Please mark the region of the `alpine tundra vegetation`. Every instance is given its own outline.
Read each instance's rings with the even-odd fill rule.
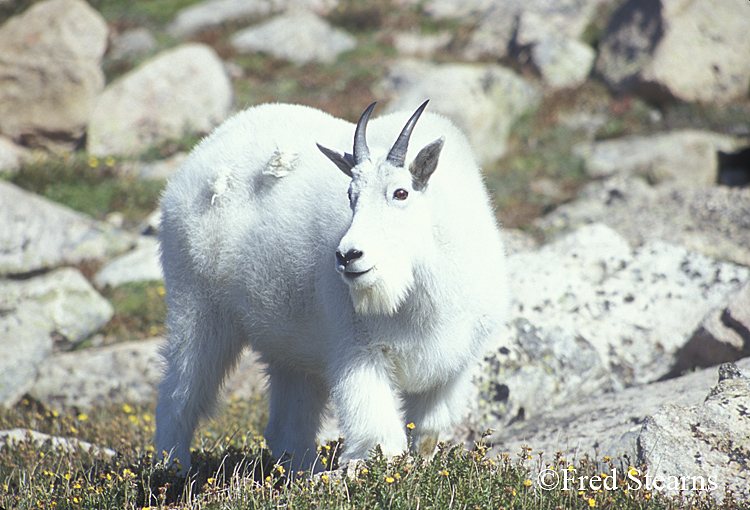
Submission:
[[[364,112],[356,126],[315,109],[298,105],[266,104],[238,113],[200,143],[168,186],[162,200],[161,248],[168,303],[168,343],[163,350],[167,371],[158,391],[156,449],[178,459],[184,471],[189,468],[191,439],[198,422],[214,409],[220,385],[249,344],[267,367],[271,415],[264,434],[272,453],[296,470],[316,469],[316,436],[331,399],[344,437],[343,460],[361,459],[378,443],[387,456],[398,455],[408,448],[406,424],[414,423],[410,446],[425,455],[433,452],[439,434],[459,422],[471,391],[471,373],[488,340],[499,332],[508,306],[504,248],[483,181],[466,137],[445,117],[424,112],[427,101],[412,115],[397,112],[368,122],[375,103]],[[335,150],[349,145],[354,131],[352,154]]]

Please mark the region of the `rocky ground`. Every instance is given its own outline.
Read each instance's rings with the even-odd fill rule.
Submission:
[[[78,158],[91,168],[112,168],[118,179],[161,183],[180,167],[187,133],[205,133],[240,108],[268,99],[306,102],[353,120],[373,98],[382,101],[381,112],[411,108],[430,97],[430,108],[449,116],[465,130],[487,172],[502,222],[524,229],[506,228],[514,305],[506,333],[489,352],[477,377],[478,400],[453,440],[472,441],[490,427],[495,452],[517,451],[523,443],[548,454],[584,452],[628,459],[665,478],[710,476],[738,492],[750,486],[750,184],[750,4],[744,0],[578,0],[573,2],[466,0],[394,0],[378,10],[342,0],[211,0],[195,3],[161,21],[104,10],[106,5],[75,0],[46,0],[29,5],[5,1],[0,6],[11,14],[0,29],[0,217],[0,404],[11,407],[25,395],[53,407],[152,401],[160,373],[156,325],[135,342],[106,330],[117,315],[111,295],[124,284],[146,281],[163,294],[157,252],[158,210],[148,211],[135,220],[114,212],[91,217],[14,184],[25,169],[52,159]],[[249,355],[228,386],[228,393],[247,397],[262,388],[261,371]],[[557,160],[545,156],[562,133],[577,133]],[[537,167],[569,165],[581,170],[575,178]],[[156,145],[156,157],[142,158]]]

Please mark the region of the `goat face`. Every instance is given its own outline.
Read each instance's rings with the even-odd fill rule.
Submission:
[[[423,148],[407,169],[404,160],[411,132],[427,103],[426,101],[408,121],[386,158],[372,161],[365,139],[366,127],[374,102],[362,115],[355,131],[354,153],[343,155],[320,146],[321,151],[352,179],[349,188],[349,199],[353,215],[349,229],[341,240],[335,254],[336,268],[349,286],[355,310],[362,314],[394,314],[408,294],[414,283],[414,264],[431,233],[431,224],[425,194],[430,177],[436,168],[444,140],[441,138]]]

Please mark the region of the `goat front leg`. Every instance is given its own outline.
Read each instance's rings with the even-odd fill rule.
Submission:
[[[333,391],[334,404],[337,411],[344,440],[344,450],[342,456],[342,461],[367,458],[370,450],[379,444],[384,454],[390,457],[403,453],[407,447],[405,428],[399,408],[399,404],[386,363],[379,359],[360,359],[356,362],[343,366],[335,380]]]
[[[472,391],[471,374],[466,370],[445,383],[422,392],[416,393],[405,393],[403,397],[407,422],[415,424],[412,440],[411,449],[426,457],[431,456],[437,444],[439,435],[457,424],[463,418],[456,410],[465,408],[466,401]]]

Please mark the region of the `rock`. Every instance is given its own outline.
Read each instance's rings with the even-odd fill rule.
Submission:
[[[37,376],[40,364],[51,354],[53,345],[52,334],[60,336],[70,343],[76,344],[106,324],[115,312],[109,302],[97,293],[80,272],[71,268],[65,268],[35,278],[17,281],[0,280],[0,345],[5,354],[0,362],[0,403],[11,405],[26,392]]]
[[[579,54],[578,58],[584,57],[582,48],[573,48],[573,41],[580,44],[586,28],[595,17],[599,6],[612,3],[612,0],[578,0],[563,2],[550,2],[546,0],[510,0],[502,2],[493,2],[490,8],[484,12],[465,49],[464,57],[474,60],[482,58],[492,58],[503,59],[520,50],[530,49],[546,40],[547,46],[553,41],[570,48],[557,48],[558,55],[572,51]],[[586,54],[585,59],[588,66],[594,65]],[[545,57],[544,49],[540,56]],[[572,73],[572,69],[567,72]]]
[[[235,34],[231,39],[232,46],[240,53],[265,52],[275,57],[290,60],[300,64],[314,62],[333,63],[341,53],[353,49],[356,45],[356,39],[342,30],[334,28],[326,21],[312,13],[301,11],[292,11],[258,25],[250,27]]]
[[[58,354],[48,357],[39,367],[39,378],[26,390],[30,396],[50,407],[60,410],[73,407],[84,409],[97,405],[107,405],[123,403],[148,403],[156,400],[156,390],[163,376],[162,358],[159,351],[164,341],[161,337],[145,340]],[[264,391],[266,383],[263,367],[254,354],[248,350],[242,357],[235,371],[228,377],[223,393],[231,398],[250,399]]]
[[[519,421],[508,426],[500,421],[490,425],[494,431],[489,440],[493,446],[489,453],[493,456],[503,452],[513,455],[520,452],[522,444],[533,448],[532,455],[542,451],[546,460],[553,460],[556,451],[561,451],[568,462],[582,457],[584,453],[598,452],[600,459],[604,457],[630,459],[630,465],[638,465],[638,440],[648,416],[657,415],[664,406],[694,406],[700,403],[716,383],[716,368],[698,371],[675,379],[626,389],[620,392],[603,394],[586,398],[562,407],[545,412],[531,420]],[[683,445],[674,445],[672,452],[691,453],[692,441]],[[738,367],[750,374],[750,357],[738,362]]]
[[[736,494],[739,500],[750,501],[750,422],[748,415],[750,400],[750,377],[738,375],[720,380],[703,402],[689,407],[669,403],[645,420],[638,438],[638,462],[647,466],[647,473],[655,488],[666,495],[677,495],[683,484],[687,484],[688,490],[694,487],[708,489],[717,502],[721,502],[727,488]]]
[[[192,37],[207,29],[218,27],[228,22],[235,22],[239,20],[255,18],[292,9],[308,10],[322,16],[326,15],[338,6],[338,0],[208,0],[181,10],[167,28],[167,32],[172,36],[178,38],[187,38]]]
[[[182,9],[167,27],[167,31],[172,37],[181,38],[188,38],[196,35],[204,30],[220,26],[226,22],[269,15],[272,11],[273,6],[270,0],[209,0]]]
[[[400,55],[407,56],[411,56],[428,57],[432,56],[440,50],[445,49],[453,39],[453,35],[447,31],[443,31],[436,34],[422,35],[417,32],[400,32],[393,35],[393,44]]]
[[[29,395],[51,407],[61,409],[75,406],[85,409],[95,404],[141,403],[152,402],[156,399],[156,389],[162,377],[162,366],[158,348],[164,340],[158,338],[143,341],[123,343],[109,346],[59,354],[47,358],[39,367],[39,377],[28,391]]]
[[[148,29],[142,27],[128,30],[117,36],[112,42],[108,55],[109,58],[115,60],[121,60],[146,54],[156,50],[158,46],[157,41]]]
[[[714,258],[750,266],[750,189],[715,186],[704,188],[674,188],[670,186],[650,187],[640,178],[626,176],[607,179],[601,182],[594,182],[584,187],[575,201],[562,205],[545,217],[535,221],[534,225],[549,235],[572,230],[586,224],[601,222],[614,229],[634,246],[639,246],[651,240],[662,240]]]
[[[76,438],[66,438],[57,436],[53,436],[29,429],[16,428],[9,430],[0,430],[0,451],[7,444],[16,444],[27,441],[38,445],[47,444],[52,448],[56,450],[61,449],[67,452],[71,452],[75,450],[81,450],[111,457],[116,455],[115,451],[109,448],[100,448],[88,442],[80,440]]]
[[[585,133],[585,138],[593,141],[604,126],[609,122],[610,118],[604,111],[588,111],[576,109],[572,111],[560,111],[557,115],[557,120],[558,124],[576,131],[580,131]]]
[[[0,132],[16,140],[44,145],[47,138],[68,142],[80,139],[93,110],[96,99],[104,87],[104,75],[99,66],[107,44],[107,27],[103,18],[83,0],[47,0],[35,4],[22,14],[9,19],[0,29]]]
[[[187,158],[188,154],[180,151],[167,159],[148,162],[136,161],[125,163],[122,170],[125,174],[134,176],[140,179],[153,180],[168,180],[181,166]]]
[[[100,269],[94,278],[94,282],[98,287],[115,286],[130,282],[137,282],[153,280],[164,280],[161,268],[158,241],[154,236],[141,236],[138,240],[136,247],[132,251],[112,260]]]
[[[24,153],[23,149],[15,144],[8,138],[0,136],[0,173],[12,174],[18,171],[24,158]]]
[[[56,267],[66,264],[76,264],[86,260],[107,258],[120,254],[132,246],[134,241],[130,235],[112,227],[8,183],[0,181],[0,234],[0,274],[22,274]]]
[[[431,0],[423,5],[424,12],[429,16],[436,19],[464,19],[476,17],[486,12],[495,2],[491,0]]]
[[[535,251],[538,247],[538,243],[533,236],[519,229],[514,229],[504,228],[502,231],[503,240],[507,254],[512,254],[520,252]]]
[[[608,177],[617,174],[631,174],[643,177],[653,184],[670,181],[689,186],[709,186],[718,182],[718,152],[733,152],[741,143],[732,137],[716,133],[692,130],[681,130],[645,136],[632,136],[616,139],[582,144],[574,148],[574,153],[583,158],[585,171],[590,176],[596,178]]]
[[[601,44],[596,69],[615,90],[622,93],[638,93],[654,101],[662,101],[673,98],[690,102],[713,102],[725,104],[736,98],[747,96],[750,77],[750,4],[731,0],[708,2],[697,0],[628,0],[619,7],[612,17]]]
[[[435,65],[413,60],[403,60],[392,66],[386,79],[380,83],[378,93],[392,98],[387,107],[387,112],[402,110],[413,110],[427,98],[431,99],[430,110],[448,116],[466,133],[481,164],[489,163],[505,154],[511,126],[516,118],[526,110],[538,104],[541,95],[539,89],[512,71],[498,65],[456,64]]]
[[[170,139],[179,138],[188,132],[205,133],[224,120],[230,112],[233,101],[232,87],[221,60],[209,46],[201,44],[186,44],[161,53],[109,85],[96,104],[88,129],[87,146],[89,153],[95,156],[120,155],[131,156],[141,153],[151,145]]]
[[[696,367],[706,367],[734,361],[745,357],[750,356],[750,284],[746,284],[741,290],[729,297],[727,301],[709,313],[687,343],[677,352],[675,363],[669,375],[676,375]]]
[[[600,224],[594,224],[580,229],[540,248],[537,252],[521,252],[508,256],[510,292],[514,299],[507,342],[486,357],[485,372],[476,379],[483,403],[476,416],[495,415],[510,419],[534,416],[545,410],[570,403],[590,395],[654,381],[668,373],[673,365],[675,355],[687,342],[707,314],[750,279],[750,269],[714,260],[661,241],[654,241],[634,250],[614,231]]]
[[[572,87],[583,83],[588,77],[596,58],[596,54],[593,48],[586,44],[571,38],[545,37],[535,44],[532,50],[533,62],[539,70],[542,77],[548,85],[555,88]]]

